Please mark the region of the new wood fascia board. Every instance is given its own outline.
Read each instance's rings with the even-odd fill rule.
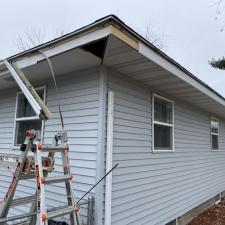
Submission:
[[[111,33],[113,35],[131,47],[137,51],[138,51],[139,47],[139,41],[130,36],[125,32],[120,30],[115,26],[114,25],[110,25]]]

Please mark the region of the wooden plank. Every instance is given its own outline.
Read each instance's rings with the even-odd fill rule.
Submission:
[[[111,33],[122,41],[129,45],[131,47],[135,49],[136,50],[140,49],[139,48],[139,44],[138,40],[135,39],[130,37],[129,35],[124,32],[123,32],[114,26],[112,25],[110,27],[111,29]]]

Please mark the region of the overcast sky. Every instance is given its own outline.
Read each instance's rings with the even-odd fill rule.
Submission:
[[[225,10],[217,20],[215,20],[216,8],[212,6],[217,0],[191,0],[187,1],[175,0],[112,0],[62,0],[1,0],[0,27],[1,32],[0,37],[0,59],[14,54],[18,51],[14,43],[18,35],[35,27],[45,32],[46,39],[52,39],[56,30],[60,30],[71,31],[109,14],[114,14],[118,16],[128,25],[138,32],[143,34],[145,30],[146,24],[152,24],[154,32],[158,34],[162,37],[164,44],[163,51],[220,93],[225,96],[225,71],[216,70],[211,68],[207,61],[213,57],[217,58],[225,55],[225,31],[221,32],[220,30],[225,24]]]

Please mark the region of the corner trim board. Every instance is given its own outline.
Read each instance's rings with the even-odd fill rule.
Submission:
[[[103,177],[104,173],[105,166],[105,162],[104,158],[105,154],[105,141],[106,133],[105,135],[106,114],[106,80],[107,72],[104,66],[100,66],[99,75],[99,99],[98,120],[98,132],[97,147],[97,151],[96,172],[96,182]],[[99,210],[95,210],[95,224],[99,225],[103,225],[103,221],[104,215],[103,216],[104,204],[103,206],[104,198],[104,182],[102,182],[96,187],[95,194],[95,208]]]
[[[113,122],[114,98],[114,93],[111,91],[109,91],[108,94],[108,102],[107,121],[107,135],[106,154],[106,173],[111,170],[113,162]],[[112,194],[112,173],[111,173],[106,177],[105,192],[105,225],[111,225],[111,214]]]

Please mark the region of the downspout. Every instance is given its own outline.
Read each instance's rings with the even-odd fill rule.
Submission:
[[[106,173],[112,168],[112,164],[113,160],[112,161],[113,147],[113,120],[114,100],[114,93],[111,91],[109,91],[108,94],[108,101],[107,120],[107,134],[106,153]],[[112,193],[112,173],[111,173],[106,177],[105,192],[105,225],[111,225],[111,213]]]

